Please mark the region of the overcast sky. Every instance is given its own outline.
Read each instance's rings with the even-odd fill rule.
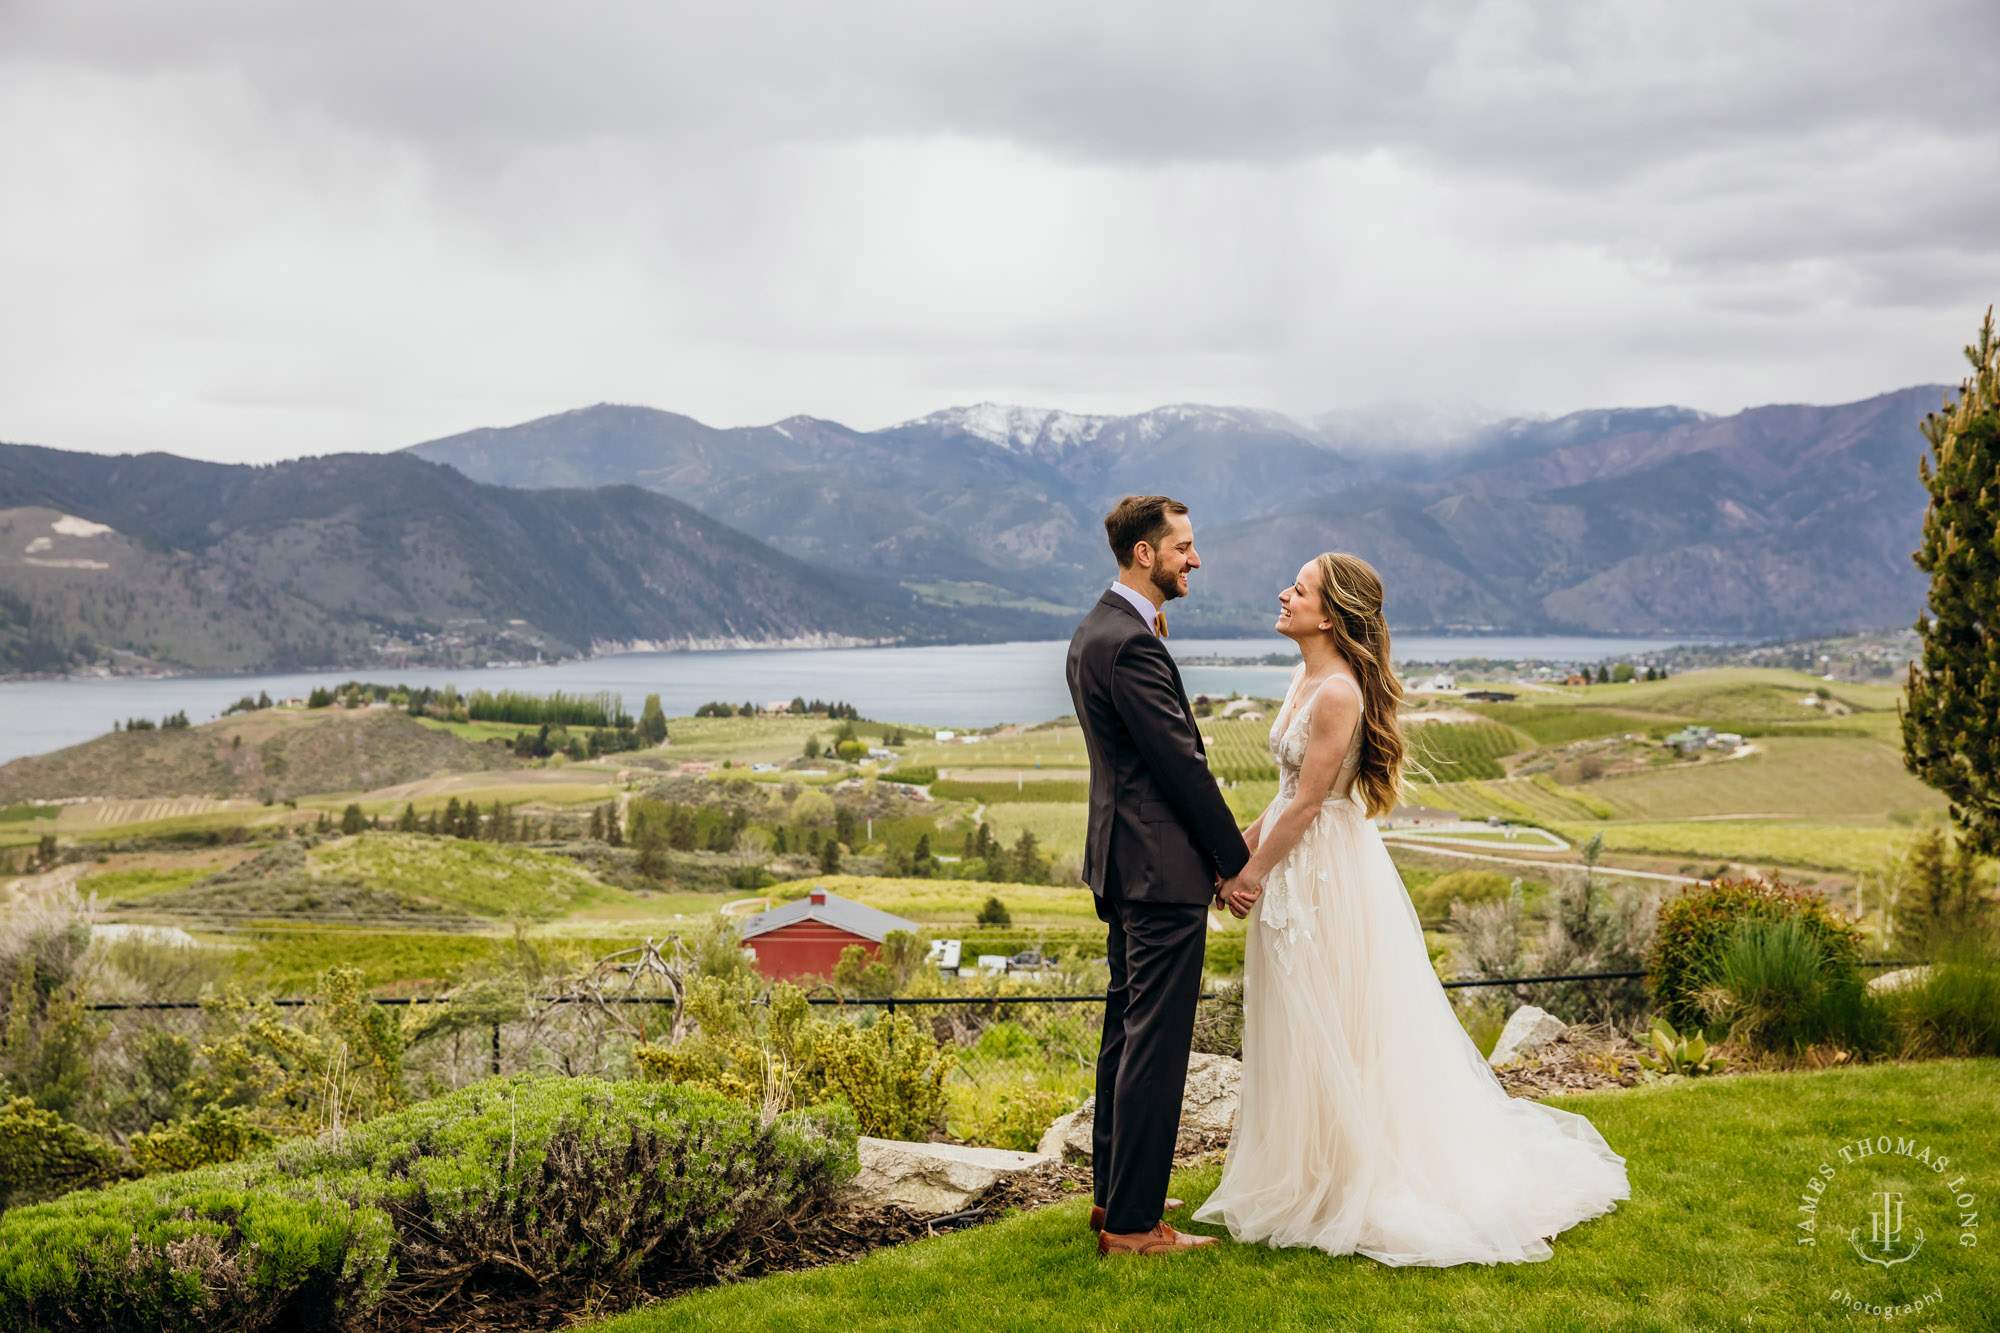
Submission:
[[[2000,6],[1988,0],[1491,3],[1387,0],[658,2],[0,0],[0,440],[251,460],[404,444],[604,400],[662,406],[727,426],[811,413],[867,428],[980,399],[1119,413],[1184,400],[1298,412],[1398,403],[1533,412],[1673,402],[1720,412],[1769,401],[1836,402],[1961,374],[1957,351],[2000,290]]]

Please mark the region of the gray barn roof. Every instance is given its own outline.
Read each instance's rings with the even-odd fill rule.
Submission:
[[[810,896],[747,918],[741,927],[740,936],[744,941],[805,920],[819,921],[878,943],[891,931],[917,931],[916,923],[844,898],[828,892],[823,903],[814,903]]]

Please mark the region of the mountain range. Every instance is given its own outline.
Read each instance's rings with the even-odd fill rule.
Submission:
[[[477,484],[454,470],[407,455],[340,455],[261,466],[220,465],[159,454],[114,457],[0,445],[0,671],[55,671],[103,663],[222,670],[534,660],[636,647],[828,646],[986,638],[1050,632],[1038,616],[1002,608],[937,608],[897,585],[794,559],[670,497],[631,485],[531,491]]]
[[[1910,563],[1924,509],[1917,424],[1943,391],[1919,386],[1836,407],[1770,406],[1719,417],[1675,407],[1587,411],[1553,419],[1495,419],[1475,413],[1331,414],[1307,422],[1257,410],[1181,405],[1120,417],[987,405],[953,408],[872,432],[810,417],[726,430],[654,408],[603,405],[431,441],[392,455],[339,455],[258,466],[210,464],[158,453],[114,457],[0,444],[0,672],[60,671],[95,665],[235,670],[530,660],[639,647],[825,646],[1060,637],[1110,574],[1100,516],[1123,493],[1166,492],[1191,504],[1204,566],[1172,621],[1181,633],[1263,633],[1277,590],[1318,550],[1355,551],[1383,572],[1397,629],[1763,637],[1906,624],[1920,608],[1925,583]]]
[[[518,487],[630,483],[669,494],[808,562],[892,578],[936,603],[1072,612],[1107,575],[1099,517],[1118,496],[1137,491],[1174,494],[1192,505],[1205,568],[1176,624],[1211,633],[1264,629],[1275,594],[1308,555],[1331,548],[1365,555],[1385,576],[1391,622],[1404,629],[1764,636],[1905,624],[1917,614],[1925,584],[1910,562],[1926,500],[1917,469],[1920,420],[1944,391],[1923,385],[1836,407],[1770,406],[1718,417],[1678,407],[1584,411],[1551,420],[1452,418],[1421,422],[1343,413],[1305,421],[1244,409],[1179,406],[1119,418],[990,405],[956,408],[867,433],[805,416],[762,427],[719,429],[662,410],[606,405],[418,444],[409,451],[489,483]]]

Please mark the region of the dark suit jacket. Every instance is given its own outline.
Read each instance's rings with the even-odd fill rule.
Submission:
[[[1215,875],[1234,876],[1250,858],[1231,812],[1207,766],[1197,727],[1173,657],[1132,605],[1115,592],[1107,591],[1074,631],[1067,659],[1067,680],[1090,757],[1090,799],[1084,878],[1097,894],[1136,901],[1205,904],[1213,898]]]

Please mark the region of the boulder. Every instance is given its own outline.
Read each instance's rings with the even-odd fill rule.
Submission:
[[[1088,1163],[1092,1156],[1092,1135],[1094,1120],[1094,1095],[1077,1109],[1058,1118],[1049,1125],[1038,1145],[1038,1153],[1066,1162]]]
[[[1866,989],[1874,994],[1892,993],[1914,984],[1922,984],[1927,981],[1931,970],[1928,964],[1891,970],[1872,977],[1866,984]]]
[[[1497,1068],[1517,1061],[1546,1045],[1560,1035],[1568,1027],[1563,1021],[1535,1006],[1523,1005],[1511,1014],[1489,1058],[1489,1065]]]
[[[921,1216],[938,1216],[964,1211],[1001,1181],[1054,1165],[1057,1159],[1039,1154],[949,1144],[894,1141],[862,1136],[857,1143],[860,1171],[849,1186],[852,1197],[868,1207],[898,1207]]]
[[[1240,1095],[1241,1063],[1227,1056],[1198,1053],[1191,1055],[1183,1096],[1177,1150],[1192,1153],[1227,1142]],[[1074,1163],[1089,1163],[1093,1152],[1094,1096],[1072,1112],[1053,1121],[1038,1144],[1039,1153]]]

